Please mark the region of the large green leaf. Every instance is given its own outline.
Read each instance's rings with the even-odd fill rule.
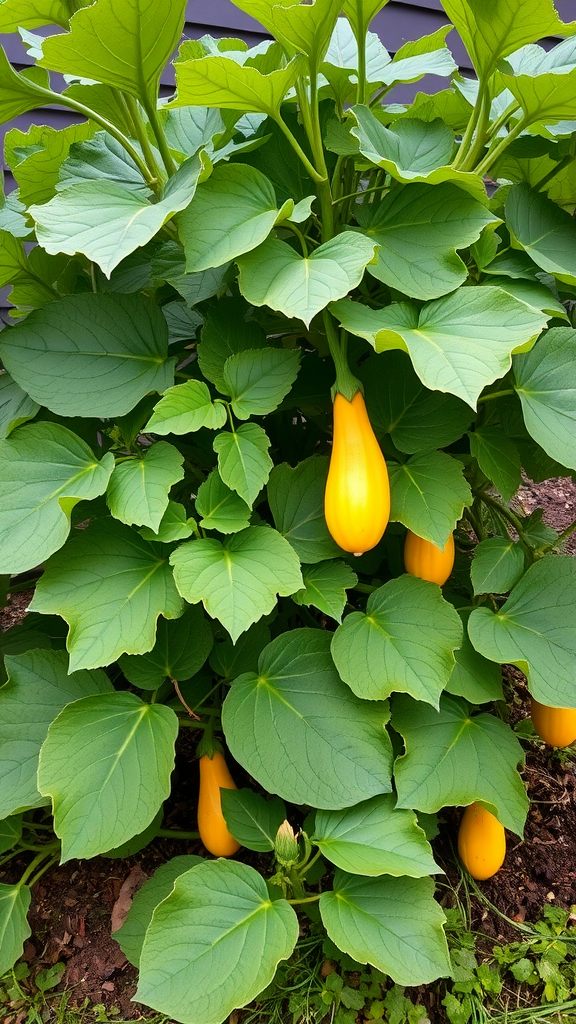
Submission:
[[[116,466],[108,484],[107,503],[113,516],[128,525],[134,524],[148,527],[156,533],[159,529],[162,518],[168,506],[170,487],[184,477],[183,465],[184,457],[173,445],[160,441],[149,448],[142,458],[128,459]]]
[[[197,513],[201,516],[200,525],[203,529],[216,530],[223,534],[235,533],[246,528],[249,524],[251,512],[250,508],[242,498],[224,484],[216,468],[201,485],[196,496],[195,506]]]
[[[246,1005],[272,981],[279,961],[290,956],[298,937],[298,920],[294,910],[284,899],[271,900],[263,877],[249,865],[221,859],[196,866],[178,877],[173,891],[156,909],[145,938],[140,960],[140,979],[136,999],[186,1024],[220,1024],[235,1007]],[[205,984],[208,975],[211,979],[210,985]]]
[[[218,466],[220,475],[225,484],[237,493],[250,507],[269,477],[273,464],[268,452],[271,442],[262,427],[253,423],[240,424],[236,430],[221,432],[214,440],[213,447],[218,456]]]
[[[313,606],[341,623],[342,614],[347,602],[347,589],[351,588],[358,582],[358,578],[349,566],[340,560],[330,560],[310,565],[302,565],[302,575],[304,583],[304,589],[295,593],[292,597],[296,604],[306,606]]]
[[[0,32],[15,32],[20,28],[32,29],[46,25],[54,24],[66,29],[70,18],[76,8],[85,4],[86,0],[82,0],[78,3],[72,3],[68,0],[5,0],[0,7]]]
[[[413,456],[402,464],[389,462],[391,494],[391,520],[400,522],[417,535],[429,540],[442,550],[466,507],[472,503],[472,496],[469,485],[463,474],[463,466],[460,461],[442,452],[436,451]]]
[[[174,766],[174,747],[178,731],[177,717],[172,710],[160,704],[148,704],[132,693],[116,693],[85,697],[67,706],[51,724],[41,750],[38,771],[38,785],[42,795],[51,797],[54,814],[54,828],[62,843],[62,863],[74,858],[92,857],[122,845],[149,825],[170,792],[170,776]]]
[[[269,504],[277,530],[288,540],[303,562],[314,564],[337,556],[342,553],[329,534],[324,515],[324,496],[329,460],[324,456],[312,456],[292,468],[286,463],[276,466],[270,475],[267,490]]]
[[[389,434],[396,448],[408,454],[416,453],[444,447],[459,439],[472,420],[470,406],[451,395],[427,390],[414,371],[410,359],[406,353],[397,350],[370,356],[360,364],[358,375],[364,385],[366,402],[371,423],[378,437]]]
[[[504,594],[511,590],[523,574],[525,561],[522,547],[508,537],[492,537],[480,542],[475,549],[471,569],[471,579],[475,594],[483,594],[487,593]]]
[[[141,655],[122,655],[118,662],[127,679],[134,685],[147,690],[157,689],[166,678],[182,681],[190,678],[198,672],[208,657],[212,648],[213,640],[211,628],[201,608],[188,606],[182,616],[175,620],[159,619],[154,647],[149,653]]]
[[[439,711],[403,696],[395,698],[393,709],[393,726],[404,737],[406,752],[396,760],[394,772],[398,798],[398,807],[414,808],[431,814],[446,805],[468,805],[476,800],[497,816],[503,825],[521,836],[528,807],[528,800],[516,766],[525,757],[520,743],[507,724],[490,714],[470,715],[467,705],[458,699],[444,695]]]
[[[384,726],[388,716],[387,703],[363,701],[355,697],[339,678],[330,655],[331,634],[321,630],[298,629],[281,634],[264,649],[258,662],[258,672],[241,675],[234,683],[223,705],[223,727],[232,756],[266,789],[292,802],[333,809],[350,806],[370,796],[390,791],[391,745]]]
[[[277,596],[288,596],[303,587],[298,557],[287,541],[270,527],[250,527],[238,533],[233,534],[222,543],[214,538],[193,540],[180,546],[171,556],[176,584],[183,597],[192,604],[202,601],[207,612],[223,624],[234,641],[252,624],[275,607]]]
[[[167,8],[162,0],[123,0],[120,9],[114,0],[98,0],[98,3],[78,11],[70,20],[70,33],[54,36],[44,43],[41,65],[50,69],[107,84],[136,96],[146,105],[156,107],[160,74],[179,41],[184,24],[186,0],[176,0]]]
[[[484,226],[499,222],[486,207],[450,182],[434,185],[417,183],[393,188],[380,203],[358,207],[358,219],[365,234],[380,246],[375,264],[368,267],[370,273],[391,287],[407,295],[422,299],[431,299],[452,291],[466,280],[468,271],[465,264],[455,250],[465,248],[479,238]]]
[[[553,294],[549,287],[540,282],[520,279],[512,280],[505,277],[493,276],[481,283],[491,286],[498,287],[528,304],[550,315],[567,321],[568,319],[565,307]],[[515,250],[516,254],[521,250]]]
[[[17,73],[10,64],[2,47],[0,47],[0,123],[10,121],[21,114],[47,103],[48,76],[40,74],[34,69],[29,69],[22,73]]]
[[[384,699],[395,691],[409,692],[415,699],[438,706],[440,695],[447,683],[454,665],[454,649],[460,645],[462,638],[462,626],[456,610],[443,599],[438,586],[405,574],[385,584],[370,595],[365,612],[350,613],[333,636],[331,647],[332,655],[340,676],[359,697],[369,700]]]
[[[362,235],[349,231],[345,231],[319,246],[309,257],[302,257],[291,245],[277,238],[270,238],[251,252],[240,257],[237,262],[240,269],[239,287],[248,301],[257,306],[267,305],[289,317],[298,317],[308,327],[312,318],[332,301],[344,296],[360,283],[366,266],[374,257],[375,243]]]
[[[242,164],[229,164],[216,167],[209,179],[199,186],[191,203],[178,219],[179,235],[185,247],[187,272],[197,272],[226,263],[261,244],[268,236],[280,214],[273,186],[267,177],[255,168]]]
[[[200,157],[194,156],[181,166],[165,187],[162,200],[154,203],[129,188],[111,181],[90,181],[74,185],[59,192],[45,205],[31,207],[29,213],[35,219],[38,242],[49,253],[82,253],[98,265],[109,279],[114,268],[128,255],[151,240],[173,215],[187,206],[195,191],[202,168]]]
[[[38,792],[36,775],[40,749],[46,737],[49,725],[66,705],[83,697],[109,692],[112,688],[106,675],[100,670],[68,673],[68,659],[64,651],[35,650],[6,658],[6,666],[9,678],[0,691],[0,818],[28,808],[42,805],[47,802]]]
[[[224,366],[230,356],[246,350],[263,348],[267,343],[266,335],[257,323],[245,319],[249,307],[241,300],[233,298],[222,298],[217,305],[207,311],[198,349],[198,361],[203,375],[217,387],[220,392],[225,393]]]
[[[241,845],[257,852],[269,852],[273,850],[276,834],[280,826],[286,818],[286,808],[281,798],[273,797],[267,800],[262,796],[249,789],[234,790],[228,789],[220,789],[223,812],[228,828]]]
[[[516,389],[521,401],[525,424],[530,434],[550,456],[566,467],[576,469],[576,404],[574,399],[576,394],[576,331],[569,328],[554,328],[545,334],[531,352],[514,358],[513,363]]]
[[[353,807],[338,811],[316,811],[314,829],[311,839],[319,848],[324,856],[339,868],[352,874],[375,876],[384,874],[398,876],[422,877],[439,871],[424,833],[418,826],[414,811],[395,810],[395,797],[389,793],[362,802]]]
[[[36,589],[31,608],[43,614],[59,614],[70,626],[67,642],[72,670],[111,664],[123,653],[142,654],[154,648],[157,617],[176,618],[182,613],[183,603],[177,592],[169,565],[160,548],[149,544],[131,529],[114,520],[96,520],[89,528],[73,535],[61,551],[50,559]]]
[[[548,273],[569,284],[576,285],[576,224],[568,212],[560,208],[543,194],[533,191],[525,184],[517,184],[511,189],[506,202],[506,220],[514,239],[531,257],[538,266]]]
[[[136,893],[124,922],[120,928],[114,933],[114,937],[127,957],[134,966],[138,967],[141,952],[145,936],[156,906],[172,892],[176,878],[202,862],[203,858],[193,855],[182,855],[173,858],[156,869],[153,875]]]
[[[70,518],[73,507],[79,501],[92,499],[104,493],[114,466],[114,456],[107,452],[99,462],[85,441],[59,423],[39,422],[21,427],[8,438],[0,441],[0,572],[16,574],[32,568],[43,562],[63,545],[70,531]]]
[[[341,949],[359,962],[371,964],[401,985],[422,985],[451,973],[450,959],[443,929],[445,916],[433,897],[434,881],[427,878],[360,878],[338,869],[335,874],[333,891],[323,893],[320,900],[320,912],[329,937]]]
[[[22,954],[24,942],[31,934],[31,929],[28,923],[27,914],[30,905],[31,897],[30,888],[26,885],[0,883],[0,975],[4,974],[11,969]]]
[[[54,194],[61,166],[66,159],[72,144],[90,138],[94,131],[94,122],[85,121],[59,130],[47,125],[32,125],[26,133],[16,128],[7,133],[5,141],[6,160],[11,167],[19,188],[19,199],[28,206],[33,203],[47,202]]]
[[[150,391],[163,391],[173,383],[174,358],[168,357],[168,330],[160,309],[140,296],[83,294],[64,298],[30,314],[22,324],[1,333],[0,355],[5,366],[19,385],[36,401],[59,415],[74,416],[116,417],[126,414]]]
[[[207,386],[204,381],[190,380],[182,384],[169,388],[155,407],[153,414],[146,427],[147,431],[158,434],[184,434],[198,430],[202,427],[217,429],[223,426],[226,421],[226,407],[220,402],[214,403]]]
[[[522,106],[526,122],[532,124],[536,122],[555,122],[564,119],[573,119],[576,115],[576,68],[564,75],[553,72],[534,75],[530,74],[502,74],[502,81]]]
[[[427,304],[420,310],[407,303],[396,303],[378,311],[346,299],[332,304],[331,309],[344,328],[370,342],[378,352],[398,348],[409,353],[416,372],[427,388],[455,394],[475,409],[479,394],[487,384],[504,375],[510,366],[512,353],[531,343],[546,324],[547,317],[501,290],[487,287],[466,287],[446,297]]]
[[[233,0],[234,4],[260,22],[291,53],[302,53],[308,56],[312,67],[317,68],[327,49],[331,34],[341,9],[342,0],[316,0],[311,4],[303,4],[295,0],[288,0],[283,4],[277,4],[275,0]]]
[[[480,469],[496,486],[505,501],[509,501],[516,494],[521,482],[521,469],[520,458],[516,446],[501,427],[490,425],[479,425],[469,436],[471,454],[477,459]]]
[[[4,440],[15,428],[34,418],[39,409],[38,405],[26,394],[6,372],[0,372],[0,440]]]
[[[247,419],[253,415],[265,415],[275,410],[289,392],[298,374],[300,363],[300,353],[295,350],[268,348],[247,350],[231,356],[226,361],[223,372],[223,382],[224,392],[230,396],[233,413],[240,419]]]
[[[566,25],[559,18],[552,0],[492,0],[491,4],[483,0],[443,0],[443,6],[448,16],[457,29],[472,59],[478,74],[487,77],[494,69],[499,60],[528,43],[535,42],[548,35],[570,35],[576,33],[576,21]]]
[[[576,638],[574,628],[574,604],[576,600],[576,565],[573,558],[548,556],[534,564],[516,585],[507,601],[496,614],[486,607],[476,609],[471,615],[469,625],[470,638],[475,648],[484,656],[495,662],[516,664],[527,676],[529,688],[537,700],[549,706],[576,707],[576,696],[574,688],[574,661],[576,654]]]
[[[199,59],[178,61],[175,66],[177,94],[172,106],[192,105],[240,110],[244,112],[261,112],[273,117],[277,116],[284,97],[294,84],[301,69],[301,62],[298,58],[290,62],[287,67],[263,75],[254,67],[245,67],[224,56],[207,56]]]
[[[12,849],[22,837],[23,827],[23,815],[21,814],[12,815],[0,821],[0,854],[3,854]]]
[[[411,118],[399,120],[392,128],[386,128],[367,106],[358,105],[351,109],[358,126],[351,129],[351,134],[358,139],[360,151],[370,162],[384,169],[395,179],[402,182],[425,182],[431,185],[452,182],[482,201],[486,198],[482,178],[473,173],[456,170],[450,165],[454,149],[454,135],[440,118],[429,122]]]

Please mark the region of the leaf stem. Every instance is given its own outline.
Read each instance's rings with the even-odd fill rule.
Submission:
[[[275,119],[283,133],[303,164],[310,176],[317,184],[323,180],[322,178],[302,149],[300,145],[284,121],[280,113],[275,115]]]
[[[367,26],[364,19],[364,0],[356,0],[356,28],[355,35],[357,44],[358,56],[358,64],[357,103],[364,104],[366,99],[366,46]]]
[[[306,904],[318,901],[322,894],[321,893],[301,898],[289,899],[285,902],[287,902],[291,905],[295,905]]]
[[[88,119],[96,122],[118,141],[132,158],[146,181],[152,188],[156,182],[140,152],[135,147],[127,136],[110,121],[86,105],[63,94],[59,94],[50,89],[46,89],[40,86],[35,86],[35,90],[44,98],[46,103],[64,106],[74,110]]]
[[[493,392],[478,398],[478,404],[482,403],[502,397],[513,395],[516,393],[514,389],[506,389],[501,391]]]
[[[381,183],[374,186],[342,196],[334,200],[332,204],[334,206],[346,200],[363,197],[365,195],[376,192],[382,191],[383,185]]]
[[[305,877],[305,876],[313,864],[317,862],[322,855],[319,848],[314,855],[301,866],[298,870],[298,872],[301,877]]]
[[[472,111],[463,137],[459,148],[452,165],[454,169],[460,169],[465,159],[468,155],[474,137],[474,133],[481,113],[484,101],[484,91],[485,87],[483,82],[479,80],[478,87],[478,92],[475,104]]]
[[[292,231],[298,238],[300,242],[303,257],[308,258],[308,249],[304,235],[295,224],[289,221],[283,221],[278,227],[286,228]]]
[[[517,532],[520,538],[523,538],[523,524],[520,518],[505,505],[489,494],[485,492],[480,492],[477,497],[489,507],[493,508],[511,524]]]
[[[148,100],[144,103],[144,107],[157,142],[159,151],[163,161],[168,176],[171,177],[175,172],[177,168],[169,149],[165,134],[160,123],[156,106]]]
[[[29,881],[30,888],[32,888],[46,872],[59,863],[60,857],[58,853],[45,862]]]
[[[492,149],[490,149],[483,159],[474,170],[476,174],[484,175],[512,142],[519,136],[529,123],[529,118],[523,117],[517,123],[504,139]]]
[[[122,94],[129,112],[137,138],[140,144],[146,162],[151,172],[160,183],[163,176],[152,150],[148,137],[145,126],[142,120],[136,99],[131,95],[126,93]]]

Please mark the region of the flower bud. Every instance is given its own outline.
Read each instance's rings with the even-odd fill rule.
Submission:
[[[285,867],[288,868],[296,864],[299,858],[299,851],[297,838],[293,829],[286,819],[279,828],[275,838],[275,853],[277,861]]]

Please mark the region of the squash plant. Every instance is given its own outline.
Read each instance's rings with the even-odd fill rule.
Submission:
[[[423,984],[451,973],[429,837],[440,808],[476,803],[521,837],[528,803],[518,768],[524,753],[506,718],[500,665],[512,662],[526,673],[532,696],[546,706],[576,708],[576,567],[557,532],[511,505],[524,473],[538,481],[576,471],[576,332],[571,324],[576,296],[576,22],[563,24],[549,0],[442,0],[471,57],[477,78],[461,78],[445,42],[450,26],[389,54],[369,24],[387,0],[233,0],[273,37],[251,49],[239,39],[182,40],[185,0],[3,0],[0,30],[21,32],[37,63],[22,73],[0,58],[0,112],[4,121],[49,103],[75,111],[78,123],[59,131],[40,125],[8,131],[5,152],[18,186],[1,207],[0,284],[11,284],[12,318],[0,336],[0,566],[4,590],[36,584],[29,617],[1,637],[5,671],[0,704],[0,857],[36,850],[19,884],[0,884],[0,968],[7,969],[21,952],[31,885],[53,861],[136,852],[160,832],[179,729],[203,737],[202,758],[224,746],[238,791],[219,759],[222,810],[235,859],[179,856],[162,866],[138,895],[118,940],[141,972],[137,999],[185,1024],[216,1024],[259,995],[294,948],[302,920],[360,963],[371,963],[402,985]],[[335,395],[350,402],[360,391],[386,461],[391,490],[390,526],[359,558],[337,546],[323,518]],[[443,588],[404,571],[402,552],[407,531],[443,550],[455,531],[456,567]],[[388,91],[429,74],[445,77],[445,89],[398,105]],[[159,98],[160,75],[178,45],[175,93]],[[547,53],[536,41],[548,35],[564,39]],[[33,31],[41,25],[60,26],[45,40]]]

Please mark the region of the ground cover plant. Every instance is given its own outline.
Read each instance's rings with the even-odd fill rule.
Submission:
[[[60,132],[41,126],[8,132],[5,151],[19,187],[0,208],[0,283],[12,285],[13,320],[0,335],[0,567],[4,590],[35,581],[27,620],[0,637],[6,670],[0,696],[0,864],[31,852],[20,882],[0,884],[0,974],[20,956],[31,887],[57,861],[135,853],[161,831],[179,731],[196,732],[201,779],[198,826],[209,857],[173,857],[141,889],[117,937],[127,957],[141,969],[137,1000],[184,1024],[217,1024],[266,989],[304,930],[406,987],[452,974],[430,840],[441,807],[477,805],[479,819],[521,837],[529,801],[517,769],[524,752],[507,719],[500,665],[510,663],[524,671],[532,695],[554,743],[574,717],[576,569],[560,534],[510,506],[524,473],[536,482],[576,471],[574,299],[576,295],[576,23],[561,22],[550,0],[444,0],[444,8],[468,48],[478,79],[460,79],[442,30],[389,54],[368,27],[382,0],[318,0],[313,4],[234,0],[268,29],[273,39],[250,50],[241,40],[184,40],[175,59],[176,93],[159,102],[159,75],[181,40],[185,4],[148,0],[3,0],[0,31],[20,30],[37,63],[21,74],[0,57],[0,113],[4,121],[51,102],[77,111],[80,123]],[[406,106],[387,102],[389,89],[430,73],[446,77],[446,89]],[[461,851],[465,864],[481,878],[482,834]],[[553,35],[567,37],[547,53],[535,41]],[[46,40],[33,31],[45,24],[63,29]],[[248,783],[235,790],[232,763]]]

